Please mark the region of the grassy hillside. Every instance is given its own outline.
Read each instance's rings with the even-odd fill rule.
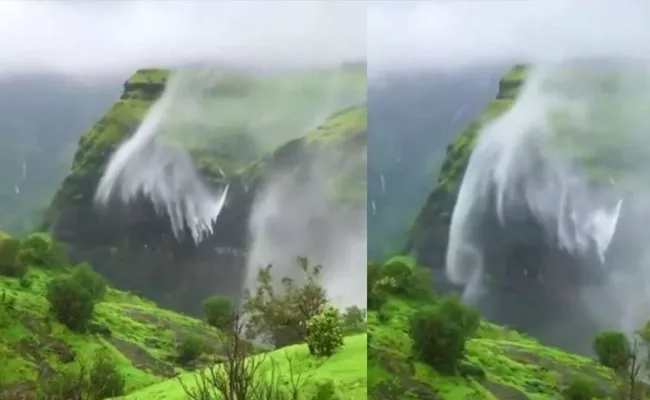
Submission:
[[[400,284],[390,290],[382,306],[368,312],[369,357],[368,362],[368,388],[369,398],[377,399],[388,398],[455,399],[522,399],[547,400],[563,398],[561,392],[578,379],[587,379],[603,390],[609,390],[611,373],[593,360],[542,345],[534,339],[523,334],[483,321],[477,331],[467,342],[465,354],[456,374],[443,374],[418,359],[415,355],[414,344],[410,334],[411,318],[416,311],[440,301],[434,297],[397,294]],[[388,262],[382,268],[381,276],[399,276],[404,270],[399,274],[385,268]],[[405,258],[402,264],[414,269],[414,263]]]
[[[345,337],[344,347],[331,357],[323,359],[313,357],[309,355],[306,345],[295,345],[271,352],[263,362],[265,367],[275,362],[276,372],[284,382],[288,381],[293,369],[293,374],[301,374],[301,381],[305,383],[301,390],[305,398],[312,398],[318,385],[329,381],[333,382],[338,395],[341,400],[363,399],[367,398],[367,377],[365,368],[367,355],[367,338],[365,334]],[[171,379],[136,392],[121,399],[128,400],[183,400],[187,398],[179,379],[189,388],[196,386],[197,373],[187,373],[175,379]]]
[[[126,380],[126,390],[130,392],[161,381],[183,371],[174,361],[176,354],[176,343],[189,336],[197,335],[212,343],[220,343],[221,333],[201,321],[159,308],[153,303],[128,293],[110,289],[104,299],[96,306],[90,333],[75,333],[56,321],[49,311],[49,304],[45,297],[46,285],[53,278],[67,274],[67,270],[46,270],[31,267],[24,278],[0,277],[0,387],[6,399],[19,398],[17,393],[29,393],[35,388],[37,379],[70,367],[74,367],[78,360],[91,357],[96,350],[104,348]]]

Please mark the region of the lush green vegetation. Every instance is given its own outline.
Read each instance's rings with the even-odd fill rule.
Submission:
[[[81,393],[82,398],[98,399],[131,394],[128,398],[157,399],[185,399],[198,385],[209,386],[217,394],[218,388],[206,380],[207,372],[227,370],[229,360],[243,365],[258,362],[263,366],[251,376],[282,392],[289,389],[284,380],[278,381],[273,377],[295,375],[294,385],[300,384],[301,393],[315,393],[331,389],[333,398],[365,398],[366,376],[363,367],[366,356],[365,311],[352,306],[342,315],[328,304],[326,291],[318,283],[320,266],[312,266],[303,257],[298,264],[305,275],[305,282],[284,278],[285,291],[276,294],[272,287],[271,267],[261,269],[257,289],[248,293],[244,307],[248,316],[246,324],[240,323],[229,300],[216,296],[205,300],[205,317],[211,324],[168,311],[134,295],[113,289],[87,264],[69,265],[60,247],[45,233],[36,233],[21,242],[3,233],[0,243],[0,254],[4,267],[0,280],[0,398],[20,399],[34,395],[50,400],[74,398]],[[278,350],[268,354],[252,346],[249,339],[271,335],[267,340]],[[45,260],[36,265],[33,260]],[[173,378],[181,373],[181,380]]]
[[[368,397],[380,399],[390,394],[391,398],[482,399],[589,399],[593,398],[644,399],[622,394],[643,391],[638,367],[642,358],[640,342],[630,342],[621,332],[605,332],[594,338],[594,349],[600,362],[543,345],[527,335],[480,320],[475,312],[464,305],[454,296],[440,296],[423,290],[431,281],[422,278],[428,274],[410,258],[401,256],[393,258],[382,264],[370,264],[368,278],[369,299],[368,324]],[[636,370],[636,377],[631,385],[629,371]]]

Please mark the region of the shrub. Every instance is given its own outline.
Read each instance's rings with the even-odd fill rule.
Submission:
[[[604,394],[597,386],[594,381],[583,377],[576,377],[562,392],[562,396],[567,400],[590,400],[602,397]]]
[[[125,387],[125,381],[114,363],[109,358],[105,350],[102,349],[94,354],[94,362],[88,374],[88,389],[94,399],[104,399],[123,396]]]
[[[429,305],[417,311],[411,318],[410,335],[414,342],[414,349],[419,359],[435,368],[440,372],[451,374],[455,373],[458,363],[464,355],[466,340],[476,332],[480,322],[478,313],[465,305],[456,296],[447,296],[440,300],[437,304]]]
[[[619,331],[603,331],[595,336],[593,342],[593,348],[599,360],[602,365],[613,369],[616,371],[621,371],[627,368],[632,356],[631,351],[630,344],[625,334]]]
[[[404,256],[396,256],[386,261],[380,272],[382,276],[392,278],[395,283],[391,291],[396,294],[412,297],[419,297],[429,295],[431,287],[431,279],[428,271],[422,268],[418,267],[416,261],[410,257]]]
[[[338,310],[334,307],[328,305],[323,312],[313,317],[307,323],[307,330],[308,332],[307,343],[312,354],[320,356],[331,356],[337,349],[343,345],[343,333],[341,327],[341,317]]]
[[[56,318],[70,329],[74,331],[84,331],[87,323],[92,316],[95,304],[95,300],[88,290],[78,281],[71,276],[56,278],[48,283],[46,297],[50,304],[50,307]]]
[[[186,366],[197,360],[201,354],[205,351],[206,345],[202,338],[194,335],[190,335],[182,339],[178,345],[177,352],[177,362],[182,365]]]
[[[49,234],[42,232],[37,232],[29,235],[23,242],[18,253],[18,260],[20,264],[28,265],[54,267],[60,267],[68,265],[67,260],[65,246],[60,243],[55,243]]]
[[[107,284],[104,278],[95,272],[93,268],[88,263],[82,263],[76,267],[72,274],[72,279],[78,283],[82,287],[86,289],[95,301],[99,301],[105,296],[107,289]]]
[[[4,232],[0,232],[0,274],[12,277],[21,277],[25,275],[27,271],[27,265],[18,262],[18,254],[20,247],[20,242],[16,239]]]
[[[229,298],[218,296],[210,296],[203,302],[203,311],[207,321],[210,325],[219,329],[224,330],[230,329],[232,325],[234,316],[234,311],[232,303]]]

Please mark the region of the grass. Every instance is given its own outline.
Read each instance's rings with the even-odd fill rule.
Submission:
[[[468,341],[465,363],[475,370],[481,369],[485,374],[485,378],[474,376],[443,376],[432,368],[412,358],[412,342],[409,336],[409,319],[413,312],[426,302],[393,297],[382,308],[381,317],[377,311],[370,311],[368,317],[368,334],[371,338],[369,345],[368,374],[368,390],[371,398],[379,398],[378,393],[397,392],[400,399],[412,397],[443,399],[497,399],[510,398],[540,400],[561,399],[560,391],[578,376],[585,376],[605,390],[610,387],[609,372],[591,359],[542,345],[529,336],[483,321],[477,335]]]
[[[317,385],[329,381],[333,381],[342,400],[363,399],[367,398],[367,377],[365,368],[367,355],[367,336],[363,334],[345,337],[344,347],[330,358],[320,359],[309,355],[306,345],[302,344],[288,347],[268,353],[262,365],[267,367],[274,363],[276,367],[276,374],[282,377],[282,381],[288,381],[290,374],[290,365],[287,359],[291,359],[292,369],[302,374],[302,378],[306,383],[301,392],[306,398],[312,398]],[[190,388],[196,385],[196,372],[182,375],[176,379],[171,379],[136,392],[121,399],[127,400],[183,400],[187,398],[179,379]]]
[[[44,295],[48,281],[53,277],[67,272],[30,268],[26,279],[31,284],[26,288],[18,278],[0,277],[0,384],[7,390],[20,386],[33,386],[40,371],[59,371],[74,365],[76,360],[90,357],[98,349],[106,349],[126,379],[128,392],[159,382],[184,370],[174,363],[176,342],[189,335],[197,335],[214,344],[221,343],[221,333],[201,321],[159,308],[153,303],[128,293],[110,289],[105,299],[96,306],[93,323],[111,334],[84,334],[74,333],[59,323],[50,315],[48,303]]]

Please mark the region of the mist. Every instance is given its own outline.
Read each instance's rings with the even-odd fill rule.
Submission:
[[[322,265],[322,281],[333,304],[342,308],[353,305],[361,306],[366,303],[367,226],[366,209],[358,207],[348,208],[331,199],[331,178],[342,173],[350,173],[350,162],[366,164],[366,147],[359,150],[320,153],[311,161],[304,179],[296,180],[293,175],[282,172],[275,174],[258,194],[250,219],[251,247],[247,265],[248,275],[246,283],[250,289],[254,283],[259,267],[272,263],[275,277],[289,276],[302,277],[296,275],[297,256],[308,256],[311,265]]]

